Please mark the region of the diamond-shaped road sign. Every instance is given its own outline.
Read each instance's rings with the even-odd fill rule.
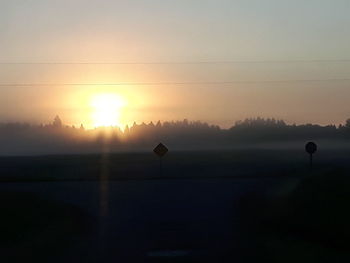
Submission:
[[[168,148],[164,145],[162,143],[158,144],[154,149],[153,152],[160,157],[162,157],[168,152]]]

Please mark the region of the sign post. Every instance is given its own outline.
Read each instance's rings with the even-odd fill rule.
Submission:
[[[165,155],[168,151],[168,149],[164,144],[160,143],[153,149],[153,151],[159,158],[159,166],[160,176],[162,176],[162,157],[165,156]]]
[[[317,147],[316,143],[312,142],[308,142],[305,146],[305,149],[308,154],[309,154],[310,158],[310,168],[312,171],[313,165],[313,154],[316,153],[317,149]]]

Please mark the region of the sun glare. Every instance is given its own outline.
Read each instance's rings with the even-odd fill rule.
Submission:
[[[98,94],[94,96],[91,101],[91,105],[93,109],[92,118],[93,123],[94,127],[101,127],[119,126],[123,125],[120,123],[121,113],[122,108],[126,105],[126,101],[120,96],[117,94],[109,93],[107,94]]]

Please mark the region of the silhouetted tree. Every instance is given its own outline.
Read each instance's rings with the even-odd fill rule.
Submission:
[[[52,124],[53,127],[58,128],[62,127],[62,122],[59,116],[57,115],[54,119],[53,123]]]
[[[350,119],[347,119],[345,125],[346,128],[350,128]]]

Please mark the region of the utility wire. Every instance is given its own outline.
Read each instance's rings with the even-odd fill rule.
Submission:
[[[0,87],[16,87],[37,86],[149,86],[158,85],[162,86],[169,85],[218,85],[241,84],[248,84],[271,83],[299,83],[306,82],[304,83],[311,82],[335,82],[350,81],[350,79],[346,78],[335,78],[333,79],[307,79],[273,80],[263,80],[251,81],[247,80],[237,81],[213,81],[191,82],[128,82],[122,83],[124,82],[106,83],[0,83]]]
[[[312,60],[239,60],[205,61],[152,61],[146,62],[148,61],[142,62],[138,61],[134,62],[60,62],[56,61],[48,62],[0,62],[0,65],[173,65],[182,65],[186,64],[191,65],[191,64],[195,65],[206,64],[277,64],[282,63],[286,64],[301,63],[350,63],[350,59],[328,59],[330,60],[324,59],[316,59]]]

